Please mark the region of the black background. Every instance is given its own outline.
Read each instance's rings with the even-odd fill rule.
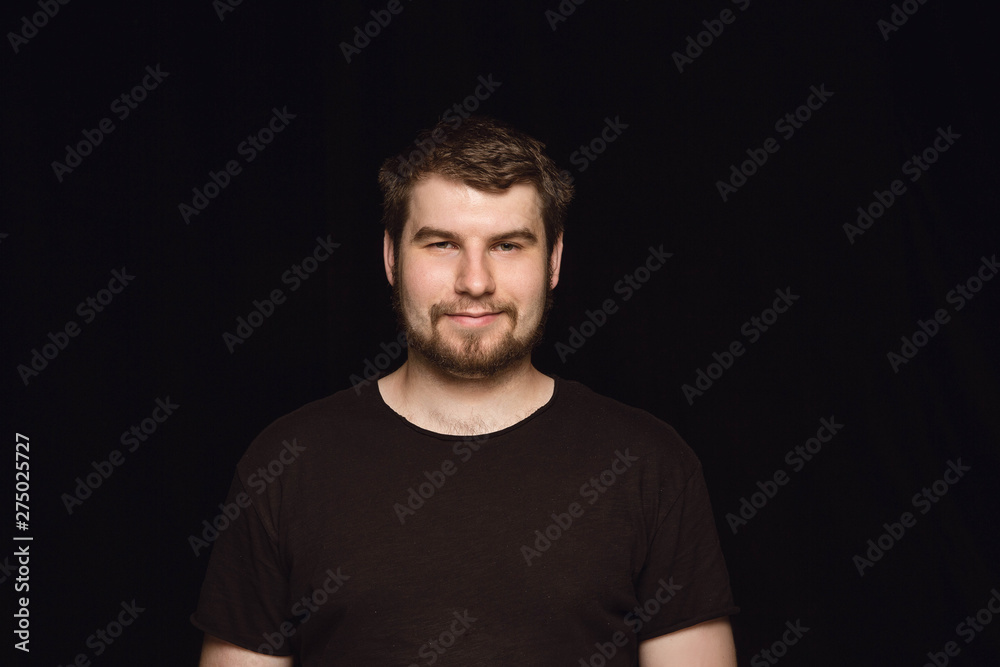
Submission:
[[[188,543],[219,512],[235,463],[253,436],[276,417],[345,386],[396,336],[381,260],[377,166],[489,77],[501,84],[479,108],[539,137],[576,182],[557,301],[535,365],[651,412],[675,426],[702,458],[741,614],[733,619],[740,664],[768,664],[758,653],[781,639],[787,620],[810,628],[779,662],[791,665],[922,665],[949,640],[960,646],[954,665],[998,664],[1000,618],[966,644],[955,626],[984,607],[1000,580],[997,570],[998,312],[1000,281],[990,281],[959,311],[946,295],[998,252],[994,28],[981,5],[929,0],[885,39],[876,22],[890,18],[890,2],[768,3],[752,0],[744,11],[728,0],[668,4],[587,1],[552,28],[545,14],[559,3],[408,3],[348,64],[339,45],[386,3],[269,3],[247,0],[223,13],[203,2],[68,3],[16,51],[5,39],[0,267],[3,273],[4,436],[12,451],[16,432],[30,436],[30,511],[30,537],[31,654],[11,650],[16,664],[68,664],[81,652],[98,664],[196,664],[201,636],[189,623],[208,558]],[[288,298],[232,354],[221,337],[276,287]],[[177,207],[234,158],[243,170],[187,225]],[[907,191],[852,244],[843,227],[898,177]],[[727,7],[736,19],[680,73],[671,55]],[[781,146],[726,202],[715,186],[770,136]],[[180,406],[135,452],[125,452],[118,438],[166,397]],[[917,523],[861,577],[853,560],[908,510]],[[951,319],[896,373],[886,356],[942,308]],[[747,348],[704,394],[689,401],[681,390],[736,339]],[[253,162],[244,162],[236,147],[284,107],[296,117]],[[99,657],[86,641],[132,599],[146,611]],[[608,297],[620,308],[564,362],[554,349]],[[735,535],[727,518],[779,469],[791,478]],[[60,182],[51,166],[107,116],[116,127]],[[280,278],[328,235],[341,247],[296,291]],[[125,462],[69,514],[63,498],[116,448]],[[123,267],[136,278],[89,324],[75,310]],[[673,255],[627,302],[613,287],[660,245]],[[910,501],[958,459],[971,469],[924,515]],[[26,384],[18,370],[72,319],[82,330]],[[932,144],[940,127],[961,135],[915,183],[900,165]],[[831,417],[844,427],[797,473],[784,459]],[[740,328],[771,305],[779,288],[800,298],[752,345]],[[157,65],[169,75],[122,121],[109,107]],[[775,130],[776,121],[806,102],[812,85],[834,93],[789,139]],[[608,117],[628,126],[583,172],[570,156],[599,135]],[[14,541],[0,553],[7,624],[14,625]],[[3,11],[3,32],[19,32],[38,4],[19,0]],[[13,464],[2,487],[13,492]]]

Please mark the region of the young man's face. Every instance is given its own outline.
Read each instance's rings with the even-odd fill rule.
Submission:
[[[488,378],[527,356],[540,339],[551,289],[557,284],[563,239],[556,239],[551,256],[546,253],[545,232],[535,188],[529,184],[517,184],[498,194],[484,192],[434,174],[420,180],[411,193],[409,216],[401,236],[397,267],[390,238],[386,234],[384,252],[386,273],[393,286],[395,308],[405,328],[411,353],[418,353],[438,367],[462,378]]]

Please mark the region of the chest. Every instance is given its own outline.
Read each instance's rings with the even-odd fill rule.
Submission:
[[[647,537],[637,485],[627,466],[568,458],[564,461],[539,460],[527,455],[513,461],[487,452],[456,450],[415,460],[382,460],[376,464],[328,471],[296,489],[282,529],[282,549],[289,566],[293,603],[304,599],[313,603],[298,608],[303,640],[320,636],[390,647],[400,655],[417,656],[430,637],[461,633],[465,647],[510,646],[511,637],[520,637],[523,647],[564,632],[560,646],[571,644],[596,628],[612,627],[636,604],[633,581],[643,560]]]

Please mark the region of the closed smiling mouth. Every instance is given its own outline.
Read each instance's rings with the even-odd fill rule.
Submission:
[[[460,311],[452,313],[447,313],[446,316],[450,321],[467,326],[485,326],[495,321],[502,313],[501,311],[485,311],[481,312],[475,311]]]

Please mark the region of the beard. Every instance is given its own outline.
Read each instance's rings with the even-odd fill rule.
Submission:
[[[547,317],[553,303],[553,290],[551,286],[551,266],[548,270],[544,289],[540,296],[542,308],[538,323],[534,328],[520,337],[515,334],[520,313],[513,303],[488,299],[471,300],[467,298],[432,305],[429,311],[430,334],[417,329],[406,313],[404,289],[397,260],[393,268],[392,304],[400,328],[405,332],[408,348],[421,354],[433,365],[455,376],[472,379],[493,378],[530,354],[542,341]],[[457,346],[446,341],[438,324],[446,314],[465,310],[485,310],[509,318],[510,324],[497,341],[491,343],[488,339],[496,336],[496,332],[473,330],[461,332]],[[502,324],[499,318],[495,324]]]

